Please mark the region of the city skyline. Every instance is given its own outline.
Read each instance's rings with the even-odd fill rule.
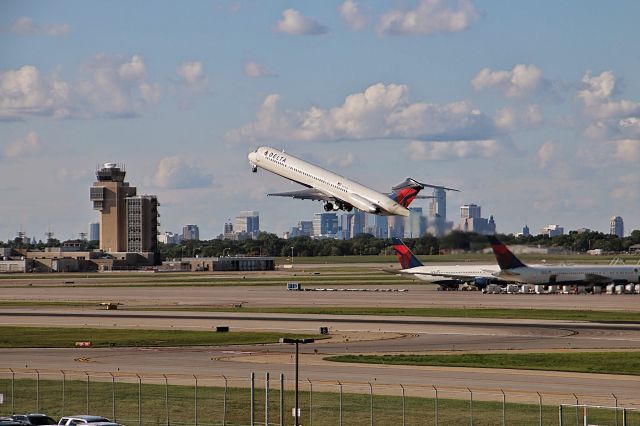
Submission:
[[[634,52],[640,4],[628,0],[609,4],[594,1],[523,5],[493,1],[338,1],[313,3],[236,1],[192,2],[188,9],[177,4],[142,1],[134,3],[4,1],[0,7],[0,36],[3,40],[0,78],[0,240],[14,237],[21,230],[40,240],[51,228],[59,240],[75,237],[97,219],[86,200],[95,165],[110,162],[127,164],[128,179],[159,198],[163,231],[178,232],[182,224],[199,224],[203,239],[219,235],[230,212],[260,210],[260,228],[281,235],[302,217],[312,218],[322,205],[265,197],[267,193],[294,189],[293,185],[267,173],[252,174],[245,155],[266,142],[384,192],[407,177],[458,188],[463,192],[448,194],[449,220],[456,220],[451,207],[474,202],[491,212],[501,233],[517,233],[525,223],[535,231],[552,222],[571,230],[586,227],[608,234],[610,217],[623,216],[625,235],[640,227],[637,211],[640,198],[640,82],[635,78],[640,60]],[[429,203],[417,199],[414,206],[429,212]]]

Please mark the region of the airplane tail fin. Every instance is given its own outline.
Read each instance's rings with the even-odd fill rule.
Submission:
[[[388,196],[399,204],[406,208],[407,208],[416,197],[421,190],[425,188],[425,185],[411,178],[407,178],[406,180],[396,186],[392,187],[392,192]]]
[[[394,249],[401,265],[402,269],[406,269],[420,266],[424,266],[415,256],[403,242],[403,241],[396,237],[393,237],[392,240]]]
[[[509,249],[494,236],[487,236],[490,242],[495,256],[501,270],[508,270],[523,267],[527,266],[519,260]]]

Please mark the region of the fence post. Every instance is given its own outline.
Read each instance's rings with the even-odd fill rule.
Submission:
[[[542,397],[540,393],[539,392],[535,392],[538,394],[539,400],[539,426],[542,426],[543,422],[542,411]]]
[[[223,375],[224,383],[223,403],[223,426],[226,426],[226,415],[227,409],[226,405],[227,401],[227,380],[226,376]]]
[[[562,403],[559,407],[559,426],[563,426],[563,406]]]
[[[623,426],[627,426],[627,409],[625,408],[623,408],[623,413],[622,418]]]
[[[116,396],[115,389],[115,376],[110,372],[108,373],[111,375],[112,381],[112,417],[114,422],[116,422],[116,399],[115,394]]]
[[[251,387],[250,388],[250,425],[253,426],[255,425],[255,409],[254,404],[255,382],[255,372],[252,372],[250,376]]]
[[[502,394],[502,422],[503,426],[506,426],[506,396],[504,391],[500,387],[500,390]]]
[[[37,377],[36,382],[36,412],[39,412],[40,410],[40,394],[39,390],[40,386],[39,387],[40,381],[40,375],[38,370],[36,368],[36,373]]]
[[[198,426],[198,379],[196,375],[194,374],[193,376],[195,381],[194,388],[194,420],[195,426]]]
[[[574,396],[576,402],[575,403],[576,407],[575,408],[575,415],[576,425],[580,424],[579,423],[579,406],[578,408],[579,402],[578,398],[575,393],[571,394]]]
[[[343,415],[342,411],[343,407],[343,400],[342,383],[338,381],[339,389],[339,426],[342,426]]]
[[[313,422],[313,387],[312,382],[311,380],[307,378],[307,380],[309,383],[310,390],[309,395],[310,400],[309,417],[309,425],[312,426]]]
[[[280,422],[280,426],[284,426],[284,374],[280,372],[280,407],[279,412]]]
[[[612,395],[614,397],[615,403],[615,408],[614,412],[615,418],[615,426],[618,426],[618,418],[617,414],[618,410],[618,399],[617,397],[613,392]]]
[[[136,375],[138,379],[138,422],[139,426],[142,426],[142,380],[140,376],[141,375],[136,374]]]
[[[265,375],[265,426],[269,426],[269,372],[266,372]]]
[[[62,370],[60,370],[63,376],[62,385],[62,409],[61,416],[64,416],[65,414],[66,391],[66,373]]]
[[[434,386],[436,385],[432,385],[432,386],[435,391],[435,426],[438,426],[439,421],[438,408],[438,389]]]
[[[86,414],[88,415],[90,411],[90,376],[85,370],[86,380]]]
[[[403,385],[401,384],[399,384],[402,390],[402,426],[405,426],[405,389]]]
[[[13,369],[10,369],[12,377],[11,380],[11,394],[12,398],[11,407],[12,414],[15,414],[15,397],[14,393],[15,389],[14,385],[15,379],[15,371],[14,373]]]
[[[467,388],[470,394],[470,426],[473,426],[473,392],[469,389],[471,388]]]
[[[371,383],[369,381],[368,384],[370,388],[370,425],[373,426],[374,424],[373,405],[373,388]]]
[[[170,426],[170,422],[169,403],[169,398],[168,381],[167,376],[163,374],[165,385],[165,405],[166,425]]]

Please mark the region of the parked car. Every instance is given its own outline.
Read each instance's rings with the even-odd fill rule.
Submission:
[[[0,417],[0,426],[22,426],[25,424],[24,423],[17,421],[13,420],[9,417]]]
[[[72,426],[77,425],[91,424],[92,426],[96,426],[97,423],[111,423],[109,419],[101,416],[87,415],[76,415],[72,416],[64,416],[59,420],[58,425]]]
[[[25,425],[39,426],[42,425],[57,425],[58,423],[52,418],[44,414],[36,413],[29,414],[24,414],[12,415],[11,418],[12,420],[20,422]]]

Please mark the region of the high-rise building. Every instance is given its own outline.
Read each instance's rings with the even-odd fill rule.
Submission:
[[[89,223],[89,231],[88,236],[89,241],[99,241],[100,239],[100,223],[98,222],[91,222],[93,223]]]
[[[619,216],[613,216],[610,220],[610,229],[609,233],[613,235],[617,235],[618,237],[623,238],[624,236],[624,227],[623,218]]]
[[[315,213],[313,221],[313,236],[317,238],[321,238],[325,237],[334,238],[337,236],[339,227],[338,224],[338,218],[337,214],[333,212],[327,213]]]
[[[547,237],[552,237],[559,236],[564,234],[564,228],[556,224],[551,224],[541,228],[540,233],[540,234],[545,235],[549,236]]]
[[[307,236],[309,237],[313,235],[313,221],[299,221],[298,224],[298,231],[299,229],[298,235],[301,236]]]
[[[259,211],[241,211],[239,215],[235,218],[235,233],[246,233],[250,235],[254,238],[256,238],[260,232],[259,227]]]
[[[481,217],[481,208],[479,205],[471,204],[467,204],[460,207],[460,221],[458,227],[459,230],[465,232],[472,232],[485,235],[493,235],[496,231],[496,225],[493,216],[488,219]]]
[[[425,218],[422,214],[423,211],[421,207],[410,207],[409,209],[410,213],[408,217],[405,217],[404,232],[404,238],[418,238],[422,236],[426,233],[427,223],[426,216]]]
[[[528,225],[525,224],[522,231],[522,236],[527,237],[530,235],[530,230],[528,226]]]
[[[182,239],[182,235],[180,234],[167,231],[163,232],[165,233],[161,233],[158,237],[158,242],[165,244],[178,244],[180,243]]]
[[[396,237],[399,238],[404,238],[404,228],[405,222],[404,217],[400,216],[387,216],[388,226],[388,238]]]
[[[366,218],[365,213],[359,210],[356,210],[350,220],[350,230],[349,237],[352,238],[356,236],[364,233],[365,225]]]
[[[340,238],[345,240],[351,238],[351,232],[352,220],[355,213],[343,213],[339,218]]]
[[[388,238],[388,222],[387,217],[373,214],[369,214],[365,216],[366,225],[365,223],[365,232],[370,234],[377,238]]]
[[[126,173],[125,169],[115,163],[107,163],[96,171],[97,180],[90,189],[90,199],[93,203],[94,210],[100,211],[100,245],[100,249],[110,252],[127,252],[127,216],[126,199],[136,195],[136,188],[131,186],[124,180]]]
[[[192,224],[188,224],[183,226],[182,235],[182,239],[185,240],[191,240],[198,241],[200,240],[199,235],[199,229],[198,225]]]
[[[127,251],[140,253],[147,252],[157,252],[158,244],[158,207],[159,203],[155,194],[126,197],[127,219]]]

